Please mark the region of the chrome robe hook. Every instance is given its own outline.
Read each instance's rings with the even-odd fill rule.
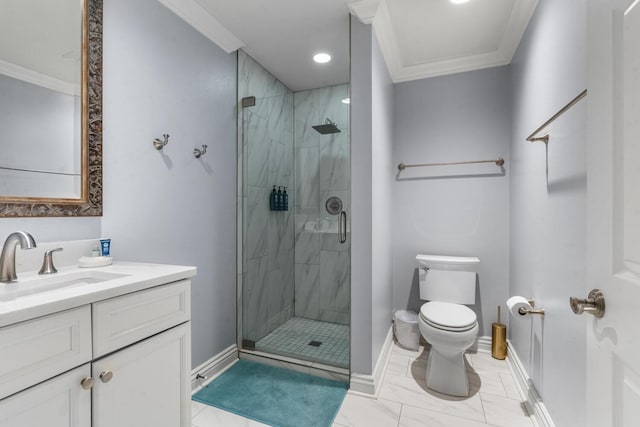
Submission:
[[[195,148],[193,153],[194,153],[195,158],[199,158],[206,153],[207,147],[207,145],[203,144],[202,147],[202,149]]]
[[[163,140],[158,139],[160,138],[155,138],[153,142],[154,147],[158,150],[162,150],[166,144],[167,145],[169,142],[169,134],[163,134]]]

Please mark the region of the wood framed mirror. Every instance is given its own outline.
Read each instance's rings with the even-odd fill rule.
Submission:
[[[9,0],[3,9],[4,18],[0,18],[0,38],[11,41],[4,46],[0,42],[0,123],[4,129],[0,139],[0,217],[102,216],[102,0]]]

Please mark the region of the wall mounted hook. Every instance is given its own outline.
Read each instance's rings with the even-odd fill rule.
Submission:
[[[157,151],[158,150],[162,150],[164,146],[168,144],[169,142],[169,134],[163,134],[163,136],[164,140],[160,140],[159,138],[154,139],[153,144]]]
[[[195,158],[199,158],[206,153],[207,147],[207,145],[203,144],[202,147],[202,149],[195,148],[193,153],[194,153]]]

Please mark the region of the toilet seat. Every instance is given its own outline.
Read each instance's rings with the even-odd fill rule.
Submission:
[[[420,319],[431,326],[441,330],[455,332],[464,332],[473,329],[477,324],[477,318],[475,313],[470,309],[463,305],[444,302],[433,301],[423,304],[420,310]]]

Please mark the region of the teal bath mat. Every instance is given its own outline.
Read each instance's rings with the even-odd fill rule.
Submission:
[[[347,391],[347,384],[258,363],[240,360],[217,378],[193,396],[193,400],[209,405],[276,427],[330,427],[342,403]]]

